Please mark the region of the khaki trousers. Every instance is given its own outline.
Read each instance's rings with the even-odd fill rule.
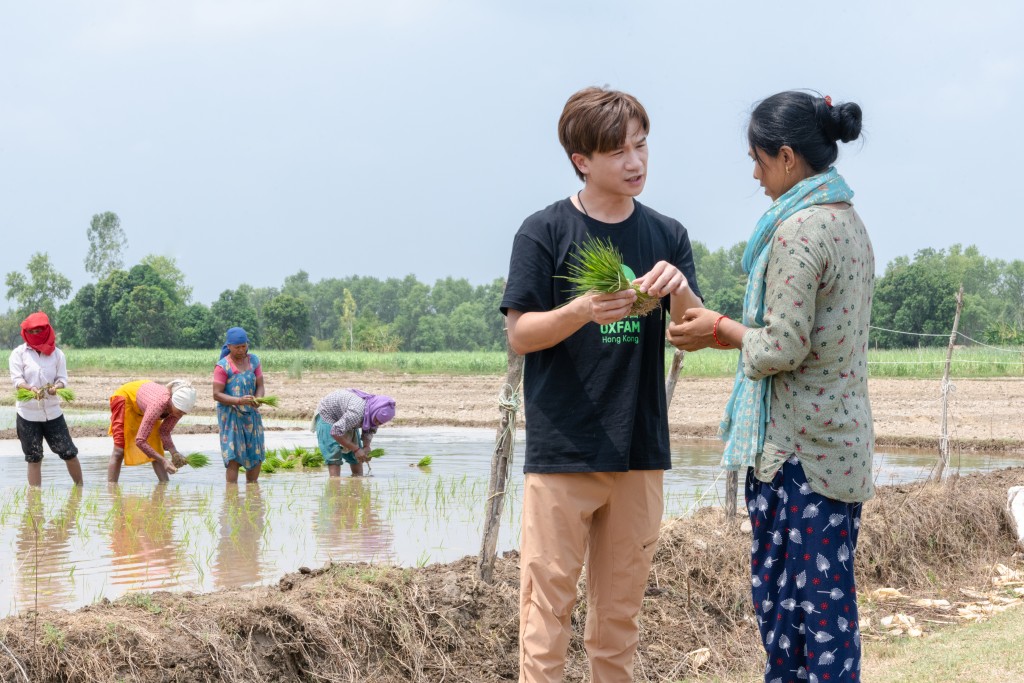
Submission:
[[[520,683],[561,683],[571,632],[570,617],[575,603],[578,579],[585,562],[587,569],[587,617],[583,642],[588,655],[592,683],[631,683],[634,656],[638,643],[638,619],[663,514],[662,470],[645,471],[557,474],[527,474],[524,481],[521,548]]]

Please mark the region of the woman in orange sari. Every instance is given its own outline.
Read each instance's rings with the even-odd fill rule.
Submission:
[[[111,415],[110,433],[114,439],[114,448],[108,466],[108,482],[116,483],[119,479],[122,462],[130,466],[151,462],[159,481],[168,481],[168,475],[177,471],[177,467],[164,457],[164,451],[169,451],[174,460],[180,461],[182,457],[176,448],[171,437],[171,432],[182,416],[192,410],[196,402],[196,391],[187,380],[175,380],[165,385],[150,381],[143,380],[128,383],[120,387],[110,399]]]

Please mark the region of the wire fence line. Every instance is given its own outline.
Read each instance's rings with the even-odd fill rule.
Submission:
[[[977,345],[991,349],[998,352],[1014,354],[1017,355],[1024,354],[1024,347],[1015,348],[1011,348],[995,346],[976,340],[961,332],[956,332],[957,337]],[[951,334],[935,333],[923,333],[892,329],[871,325],[868,329],[910,336],[938,338],[948,339]]]

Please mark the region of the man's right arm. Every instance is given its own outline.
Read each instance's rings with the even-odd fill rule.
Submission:
[[[609,324],[627,316],[637,295],[633,289],[620,292],[579,297],[554,310],[524,313],[510,308],[507,312],[507,324],[508,342],[514,352],[521,355],[553,347],[573,334],[588,323]]]

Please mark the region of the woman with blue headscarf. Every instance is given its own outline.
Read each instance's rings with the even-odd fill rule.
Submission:
[[[867,388],[867,349],[875,263],[870,238],[852,203],[853,192],[833,166],[838,154],[837,143],[859,138],[862,110],[854,103],[833,104],[831,98],[793,91],[775,94],[754,107],[748,129],[749,154],[754,164],[754,175],[773,202],[760,219],[742,257],[748,277],[741,323],[711,310],[691,309],[667,331],[670,342],[682,349],[723,348],[741,350],[734,386],[721,426],[724,449],[723,465],[729,470],[746,470],[745,496],[752,527],[751,576],[753,602],[767,659],[764,680],[838,681],[845,673],[852,681],[860,674],[861,644],[853,567],[862,503],[873,496],[872,465],[874,434]]]
[[[256,398],[264,396],[263,376],[259,358],[248,351],[248,336],[242,327],[232,327],[227,332],[220,359],[215,366],[213,381],[213,397],[216,402],[222,457],[226,470],[226,482],[237,483],[239,468],[245,468],[246,483],[256,482],[265,456],[264,432]]]

